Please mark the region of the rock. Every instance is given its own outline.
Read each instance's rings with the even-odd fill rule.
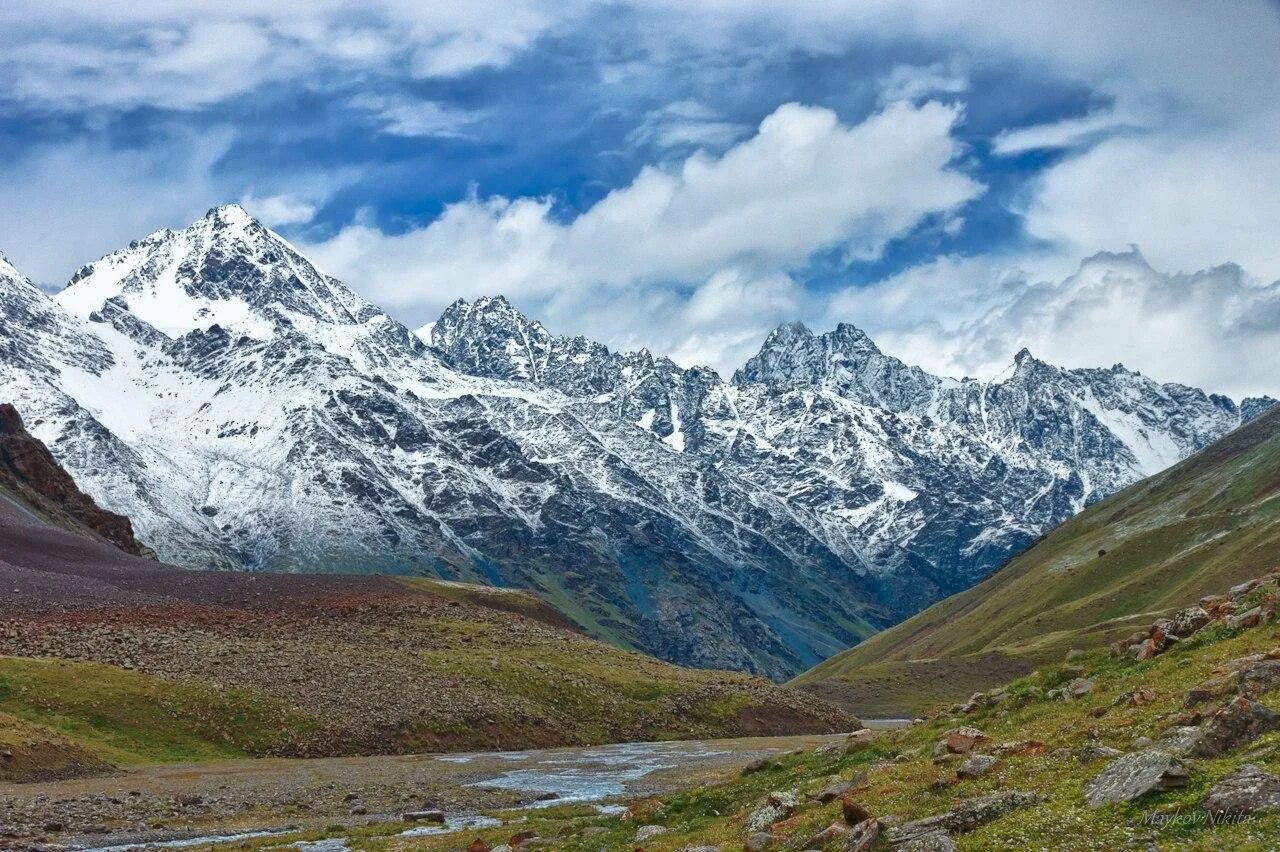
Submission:
[[[1237,688],[1240,694],[1253,698],[1264,693],[1280,689],[1280,660],[1270,659],[1264,659],[1241,668],[1237,677]]]
[[[1093,691],[1095,684],[1093,680],[1085,678],[1077,678],[1068,685],[1066,693],[1070,698],[1079,698]]]
[[[974,778],[988,773],[997,765],[997,759],[992,756],[975,752],[970,754],[956,770],[957,778]]]
[[[1280,776],[1266,772],[1251,764],[1246,764],[1235,772],[1220,779],[1209,792],[1203,803],[1203,810],[1213,814],[1246,814],[1280,809]]]
[[[439,810],[420,810],[406,812],[402,814],[402,820],[409,822],[424,822],[438,824],[445,824],[445,816],[443,812]]]
[[[839,779],[833,781],[812,797],[823,804],[828,803],[844,796],[863,784],[868,774],[864,771],[847,780]]]
[[[1208,624],[1211,620],[1208,612],[1201,606],[1192,606],[1179,611],[1170,618],[1172,633],[1184,638],[1196,632]]]
[[[1226,594],[1226,598],[1233,601],[1240,599],[1262,584],[1262,580],[1258,579],[1253,579],[1231,587]]]
[[[1171,727],[1160,738],[1160,748],[1177,755],[1188,755],[1199,743],[1203,735],[1202,729],[1196,725]]]
[[[905,823],[892,829],[889,833],[889,842],[896,847],[934,833],[965,832],[991,821],[1013,810],[1040,802],[1040,797],[1031,791],[1004,790],[964,800],[956,804],[950,811]]]
[[[1094,741],[1091,741],[1084,744],[1077,752],[1077,759],[1082,763],[1087,763],[1106,758],[1109,759],[1117,757],[1124,753],[1119,750]]]
[[[915,838],[897,847],[895,852],[954,852],[957,848],[955,841],[946,831],[933,831]]]
[[[868,852],[876,846],[882,831],[882,826],[879,820],[868,819],[852,827],[845,836],[845,841],[842,848],[843,852]]]
[[[636,831],[634,839],[636,843],[644,843],[654,838],[667,833],[671,830],[665,826],[653,824],[639,826]]]
[[[1200,740],[1188,753],[1194,757],[1212,757],[1253,741],[1264,734],[1280,727],[1280,715],[1261,704],[1239,695],[1208,717],[1203,726]]]
[[[998,744],[994,749],[997,754],[1004,755],[1037,755],[1046,753],[1049,749],[1046,743],[1034,740],[1024,740],[1022,741],[1011,741]]]
[[[1080,658],[1084,653],[1083,649],[1077,648],[1071,648],[1066,652],[1065,661],[1069,662]]]
[[[764,831],[777,822],[791,815],[794,811],[798,804],[798,795],[793,791],[773,792],[747,817],[746,828],[748,835]]]
[[[1230,694],[1236,690],[1237,680],[1237,675],[1229,674],[1202,682],[1188,691],[1184,701],[1184,707],[1193,707],[1201,703]]]
[[[476,838],[471,841],[466,848],[466,852],[492,852],[492,851],[488,844],[483,839]]]
[[[1237,614],[1228,616],[1225,620],[1225,626],[1229,629],[1245,629],[1255,627],[1261,622],[1262,612],[1259,607],[1255,607],[1244,612]]]
[[[1179,789],[1187,785],[1188,775],[1180,761],[1169,752],[1157,748],[1124,755],[1110,763],[1099,775],[1085,785],[1085,796],[1090,806],[1094,807],[1117,802],[1132,800],[1147,793]]]
[[[947,751],[957,754],[962,754],[970,752],[978,745],[989,741],[989,737],[980,730],[970,727],[962,727],[946,731],[945,747]]]
[[[1114,703],[1116,705],[1122,704],[1133,707],[1143,706],[1150,703],[1155,700],[1156,694],[1152,688],[1148,687],[1141,687],[1136,689],[1119,695]]]
[[[850,827],[841,822],[835,822],[816,834],[805,844],[806,848],[821,849],[845,837],[850,832]]]
[[[864,728],[850,734],[845,741],[845,750],[847,754],[851,754],[866,748],[872,745],[874,741],[875,735],[873,731]]]
[[[767,768],[770,763],[770,758],[766,757],[761,757],[746,764],[742,769],[740,774],[744,776],[759,772]]]
[[[744,852],[763,852],[773,846],[773,837],[766,832],[759,832],[751,834],[747,837],[744,843]]]
[[[841,809],[844,822],[849,825],[856,825],[870,818],[871,814],[865,807],[850,796],[847,796],[841,799]]]

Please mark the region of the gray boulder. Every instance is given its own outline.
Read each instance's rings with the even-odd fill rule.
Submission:
[[[670,829],[664,826],[653,824],[641,826],[637,829],[634,839],[636,843],[643,843],[662,835],[668,833]]]
[[[890,844],[897,846],[936,833],[965,832],[991,821],[1013,810],[1040,802],[1040,797],[1032,791],[1006,790],[967,799],[955,805],[950,811],[905,823],[892,829],[889,834]]]
[[[1220,779],[1205,798],[1202,808],[1211,813],[1247,814],[1280,809],[1280,776],[1266,772],[1251,764],[1246,764],[1235,772]]]
[[[970,754],[956,770],[957,778],[974,778],[990,772],[997,765],[997,759],[992,756],[975,752]]]
[[[1093,807],[1135,799],[1148,793],[1179,789],[1187,785],[1188,775],[1180,761],[1170,752],[1159,749],[1148,750],[1126,754],[1108,764],[1099,775],[1085,785],[1085,795],[1089,805]]]
[[[1280,714],[1261,704],[1243,697],[1236,697],[1225,706],[1213,713],[1203,725],[1200,739],[1187,753],[1194,757],[1214,757],[1252,741],[1265,734],[1280,727]]]
[[[957,848],[956,842],[950,835],[943,831],[934,831],[918,837],[897,847],[896,852],[954,852]]]

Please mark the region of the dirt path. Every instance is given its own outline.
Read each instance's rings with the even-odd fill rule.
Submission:
[[[113,776],[34,784],[0,784],[0,833],[11,839],[43,839],[82,849],[216,833],[384,821],[411,810],[439,809],[452,816],[484,809],[563,801],[605,802],[670,791],[727,775],[758,757],[832,742],[830,735],[614,745],[515,752],[308,759],[259,759],[143,767]]]

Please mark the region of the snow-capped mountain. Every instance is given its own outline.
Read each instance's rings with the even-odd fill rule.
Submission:
[[[852,325],[819,336],[796,324],[780,327],[730,383],[707,368],[686,369],[648,353],[615,353],[587,338],[554,336],[500,298],[455,303],[419,337],[315,267],[293,247],[234,205],[215,209],[185,230],[158,232],[83,268],[53,300],[0,260],[0,399],[14,401],[32,429],[102,505],[131,517],[140,536],[166,559],[194,566],[419,573],[535,588],[594,633],[684,663],[745,668],[777,677],[796,672],[977,579],[1037,534],[1099,497],[1188,454],[1265,407],[1266,401],[1234,402],[1123,370],[1061,370],[1022,353],[1006,377],[991,383],[936,378],[885,355]]]

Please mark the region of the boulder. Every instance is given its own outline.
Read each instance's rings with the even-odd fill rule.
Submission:
[[[844,838],[850,832],[850,827],[842,822],[834,822],[817,833],[805,844],[805,848],[822,849],[831,844]]]
[[[871,818],[871,814],[865,806],[850,796],[847,796],[841,799],[841,806],[842,816],[846,824],[851,825],[857,825]]]
[[[975,752],[970,754],[956,770],[957,778],[974,778],[988,773],[997,765],[997,759],[992,756]]]
[[[978,729],[970,727],[962,727],[947,731],[944,740],[946,750],[951,753],[962,754],[970,752],[978,745],[989,741],[989,737]]]
[[[845,836],[843,852],[868,852],[874,848],[879,840],[882,832],[882,826],[879,820],[873,819],[868,819],[852,827]]]
[[[875,735],[873,731],[864,728],[853,732],[846,738],[845,745],[845,753],[851,754],[871,746],[874,742]]]
[[[1188,754],[1194,757],[1212,757],[1220,755],[1234,748],[1244,745],[1273,730],[1280,728],[1280,714],[1255,701],[1238,695],[1226,705],[1209,716],[1201,728],[1201,737]]]
[[[1031,791],[1004,790],[964,800],[956,804],[950,811],[905,823],[892,829],[889,833],[889,842],[897,847],[930,834],[968,831],[993,820],[1013,810],[1040,802],[1040,797]]]
[[[1240,613],[1228,616],[1225,620],[1225,626],[1229,629],[1245,629],[1257,626],[1262,621],[1262,611],[1260,607],[1254,607],[1250,609]]]
[[[671,830],[665,826],[654,824],[648,824],[637,828],[634,839],[636,843],[644,843],[654,838],[667,833]]]
[[[1203,730],[1197,725],[1170,727],[1160,738],[1159,747],[1176,755],[1188,755],[1197,747],[1203,737]]]
[[[799,801],[797,794],[793,791],[772,792],[751,812],[746,821],[746,830],[749,835],[766,831],[769,827],[791,815],[798,805]]]
[[[1079,698],[1093,691],[1095,684],[1093,680],[1086,678],[1077,678],[1070,683],[1066,689],[1067,696],[1071,698]]]
[[[1189,776],[1181,763],[1173,754],[1161,749],[1150,749],[1124,755],[1108,764],[1101,773],[1085,785],[1085,796],[1090,806],[1095,807],[1116,802],[1129,801],[1151,792],[1161,792],[1185,787]]]
[[[954,852],[957,848],[955,841],[946,831],[934,831],[915,838],[897,847],[896,852]]]
[[[1201,683],[1189,690],[1184,700],[1184,707],[1190,708],[1202,703],[1233,693],[1237,686],[1237,675],[1233,673],[1208,680]]]
[[[748,836],[744,842],[744,852],[764,852],[773,846],[773,838],[768,832],[756,832]]]
[[[841,779],[834,780],[820,791],[812,796],[816,801],[826,804],[844,796],[862,785],[867,777],[867,771],[857,773],[853,778],[847,780]]]
[[[769,757],[761,757],[751,761],[742,767],[740,774],[744,776],[756,773],[762,771],[768,767],[771,761]]]
[[[1241,668],[1237,677],[1237,688],[1240,694],[1253,698],[1264,693],[1280,689],[1280,660],[1270,659],[1264,659]]]
[[[1251,764],[1246,764],[1235,772],[1220,779],[1209,792],[1203,803],[1203,810],[1215,814],[1247,814],[1280,809],[1280,776],[1266,772]]]
[[[1201,606],[1193,606],[1180,610],[1169,619],[1173,633],[1184,638],[1196,632],[1208,624],[1211,620],[1208,612]]]
[[[1123,753],[1119,750],[1095,741],[1090,741],[1081,746],[1077,753],[1077,759],[1082,763],[1089,763],[1101,759],[1112,759],[1118,757]]]

